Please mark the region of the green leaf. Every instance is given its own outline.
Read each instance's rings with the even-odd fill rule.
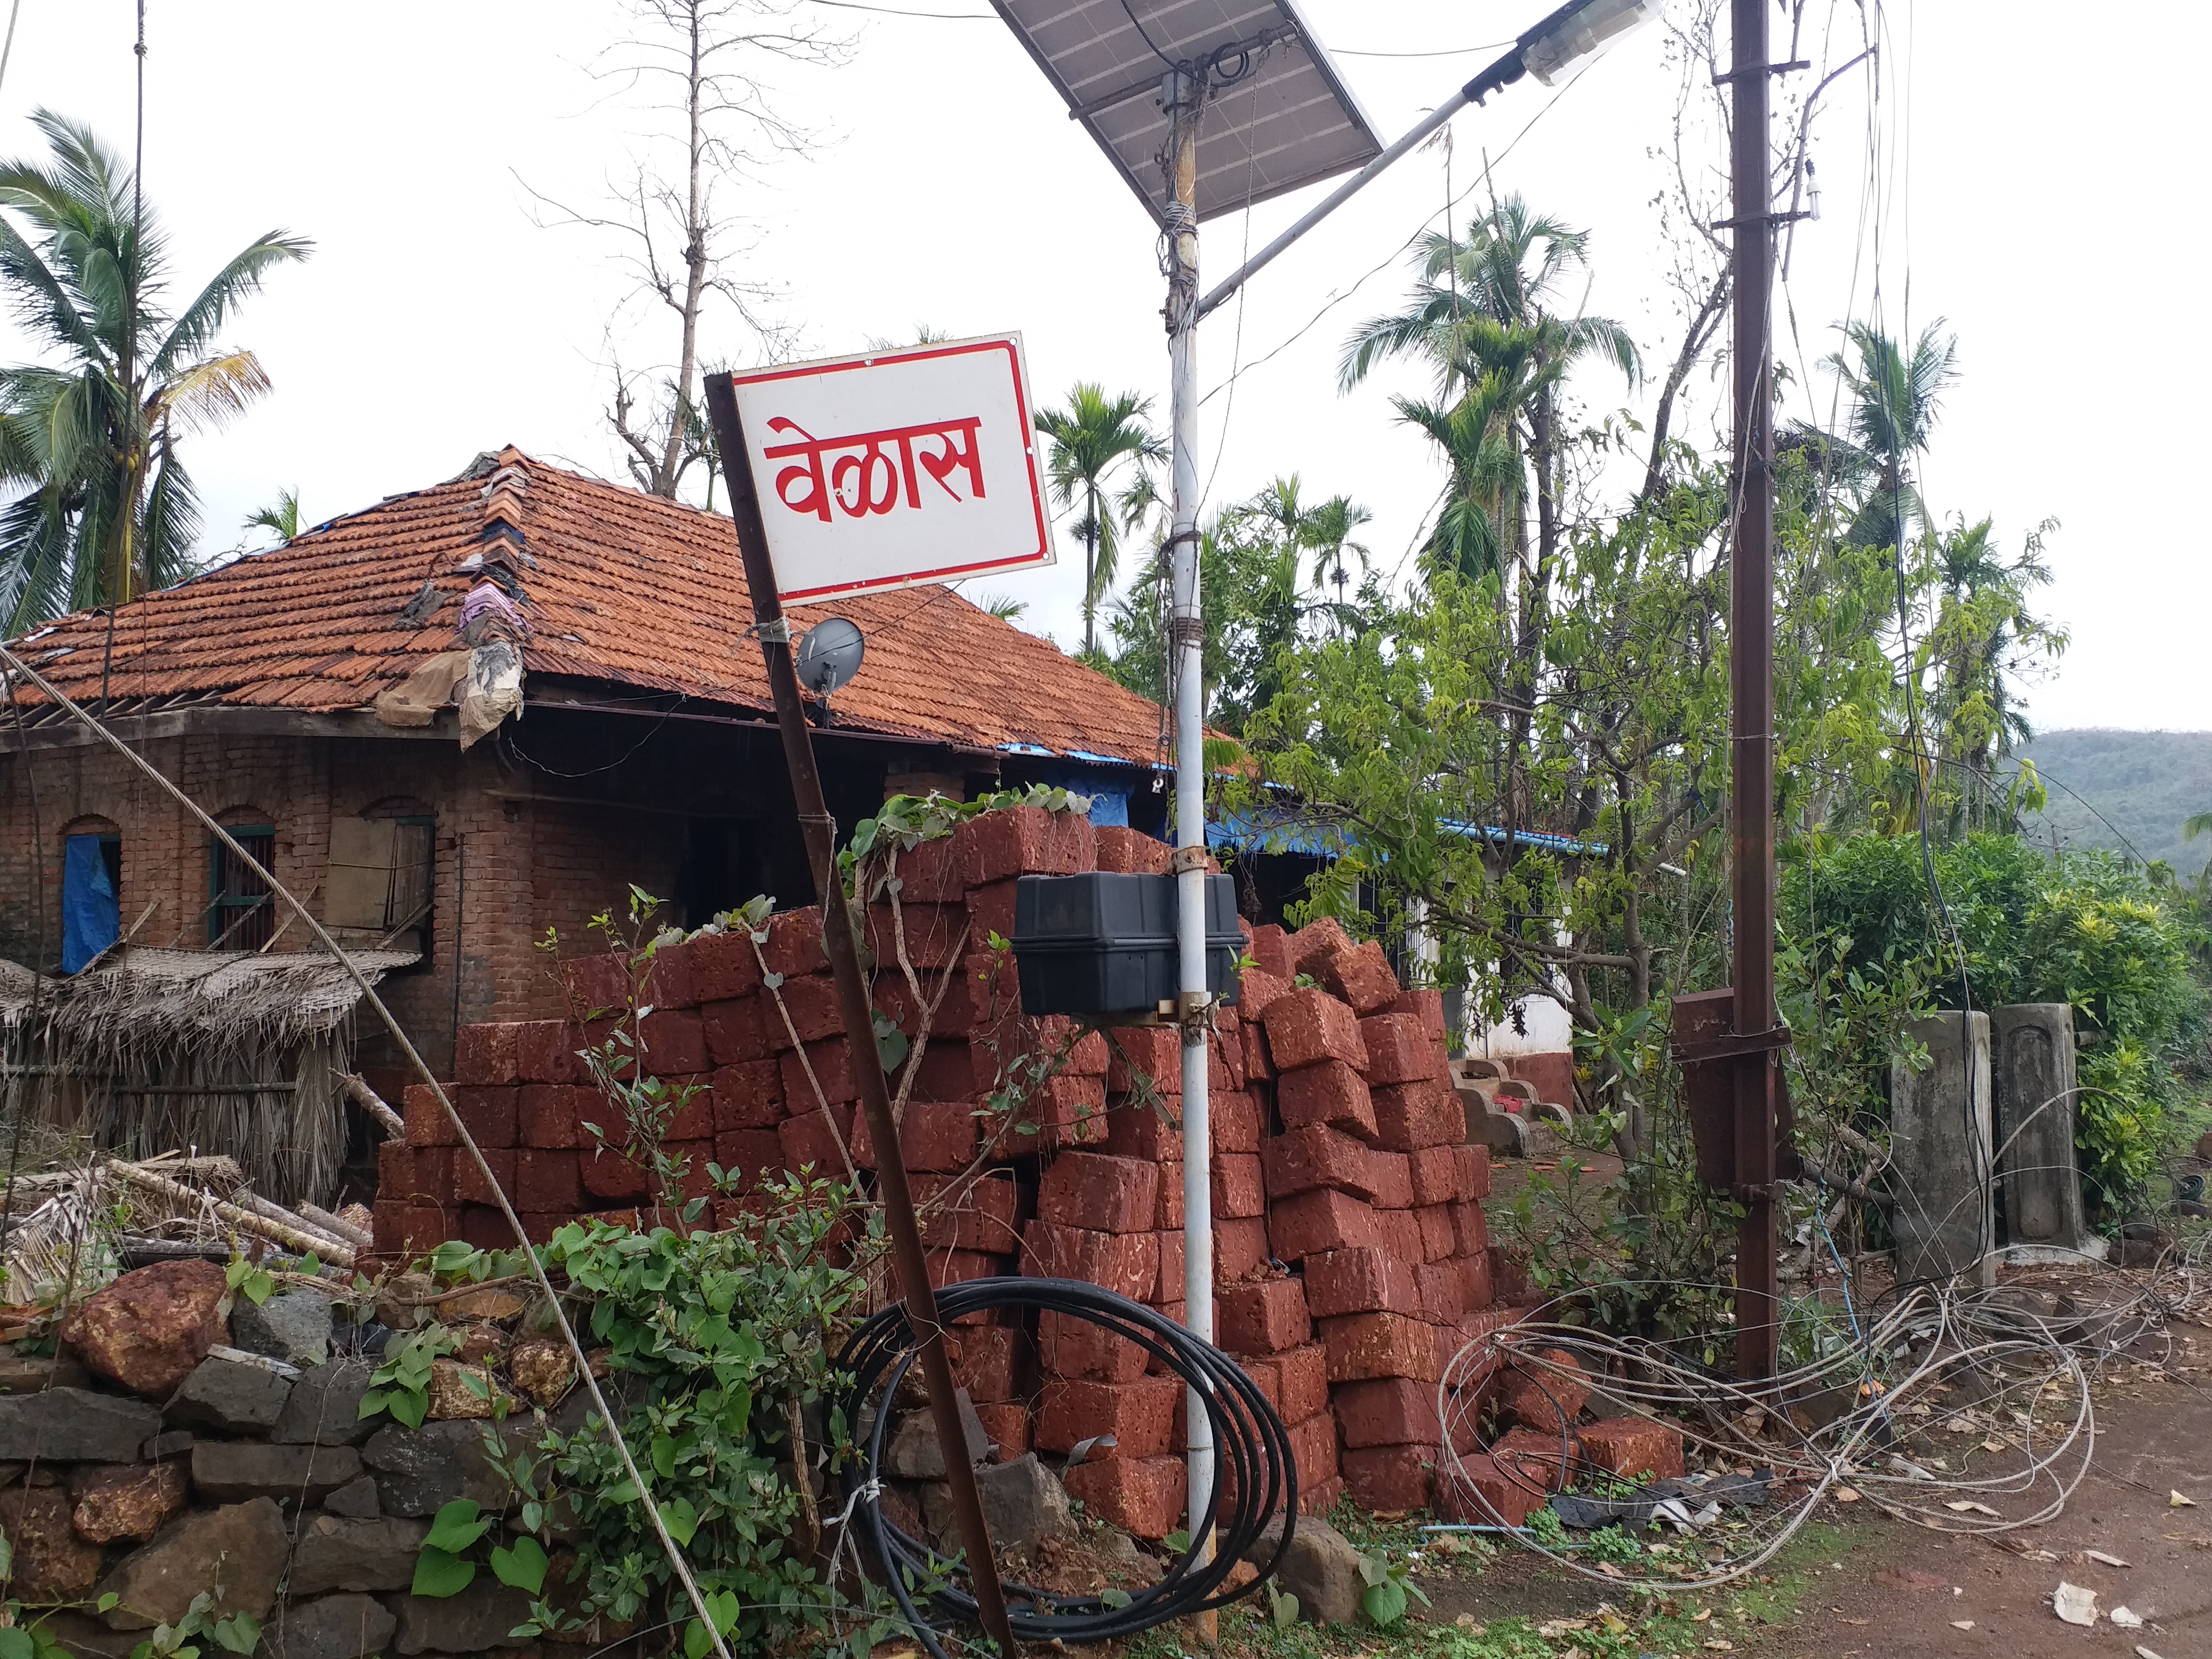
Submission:
[[[878,1030],[878,1042],[881,1067],[887,1073],[896,1072],[905,1061],[910,1050],[910,1042],[906,1035],[894,1027],[887,1030]]]
[[[1278,1590],[1271,1582],[1265,1587],[1267,1592],[1272,1622],[1278,1630],[1287,1629],[1297,1621],[1302,1606],[1296,1594]]]
[[[459,1498],[441,1507],[425,1540],[425,1546],[456,1554],[470,1547],[491,1527],[490,1518],[483,1516],[476,1500]]]
[[[541,1592],[548,1566],[548,1555],[536,1540],[526,1536],[516,1539],[511,1548],[495,1547],[490,1553],[490,1565],[495,1577],[503,1583],[536,1595]]]
[[[301,1259],[297,1271],[308,1276],[319,1276],[322,1270],[322,1265],[318,1254],[311,1250]]]
[[[443,1549],[426,1545],[419,1553],[411,1589],[415,1595],[443,1599],[455,1595],[474,1581],[477,1565]]]
[[[651,1443],[649,1455],[655,1472],[664,1479],[672,1478],[674,1473],[675,1454],[675,1443],[672,1437],[664,1435],[655,1437]]]
[[[261,1632],[258,1623],[250,1613],[241,1610],[226,1619],[216,1622],[212,1627],[212,1632],[218,1642],[229,1651],[243,1656],[252,1654],[259,1643]]]
[[[1362,1596],[1362,1605],[1370,1619],[1379,1627],[1388,1629],[1404,1617],[1407,1599],[1404,1587],[1386,1578],[1382,1583],[1370,1584]]]
[[[1389,1568],[1387,1556],[1380,1551],[1369,1551],[1362,1553],[1358,1560],[1358,1570],[1364,1583],[1371,1587],[1383,1583],[1389,1579]]]
[[[726,1637],[734,1631],[742,1611],[742,1603],[735,1592],[726,1589],[711,1593],[705,1597],[706,1609],[718,1632]]]
[[[419,1428],[426,1417],[428,1402],[426,1393],[412,1390],[394,1390],[386,1394],[386,1411],[395,1420],[410,1428]]]
[[[681,1497],[676,1497],[659,1504],[659,1513],[663,1524],[678,1544],[688,1547],[697,1529],[698,1517],[696,1510],[688,1500]]]
[[[713,1638],[704,1624],[695,1617],[687,1623],[684,1638],[684,1650],[687,1659],[702,1659],[713,1648]]]
[[[114,1592],[106,1592],[101,1595],[95,1604],[95,1611],[103,1613],[119,1605],[120,1598],[118,1594]]]
[[[1163,1545],[1173,1553],[1181,1554],[1188,1551],[1190,1546],[1190,1538],[1188,1530],[1179,1529],[1168,1533],[1162,1540]]]
[[[0,1659],[34,1659],[35,1645],[28,1633],[19,1626],[0,1627]]]
[[[1128,1607],[1133,1599],[1127,1592],[1111,1587],[1101,1589],[1097,1593],[1099,1601],[1107,1607],[1118,1609]]]

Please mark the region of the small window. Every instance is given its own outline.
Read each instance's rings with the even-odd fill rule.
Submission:
[[[209,948],[234,951],[256,951],[270,941],[275,928],[275,906],[268,885],[220,839],[210,837]],[[270,866],[276,855],[273,826],[225,826],[229,836],[264,869]]]
[[[435,817],[428,812],[407,810],[408,802],[373,806],[362,818],[334,817],[331,824],[329,864],[323,903],[323,920],[343,945],[415,948],[427,956],[434,890]]]
[[[121,837],[113,832],[69,835],[65,842],[63,902],[64,914],[63,972],[76,975],[114,943],[119,933]]]

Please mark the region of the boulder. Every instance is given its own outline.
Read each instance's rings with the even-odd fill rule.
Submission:
[[[896,1426],[885,1454],[889,1473],[896,1479],[924,1480],[945,1479],[947,1470],[931,1413],[926,1409],[908,1413]],[[970,1463],[979,1462],[989,1455],[992,1443],[965,1390],[956,1389],[957,1408]]]
[[[233,1344],[240,1349],[302,1366],[319,1365],[328,1358],[332,1330],[331,1301],[329,1296],[311,1288],[302,1287],[279,1291],[257,1305],[249,1299],[238,1301],[229,1317]]]
[[[472,1421],[429,1422],[416,1429],[391,1424],[374,1433],[362,1449],[362,1457],[376,1476],[381,1507],[389,1516],[433,1516],[444,1504],[462,1498],[472,1498],[486,1510],[502,1509],[510,1496],[511,1485],[488,1457],[483,1444],[485,1428]]]
[[[15,1599],[29,1604],[85,1599],[99,1579],[102,1553],[98,1545],[78,1538],[71,1528],[71,1504],[65,1491],[58,1486],[16,1487],[0,1492],[0,1525],[13,1549],[13,1576],[8,1589]]]
[[[309,1517],[301,1525],[289,1569],[287,1586],[291,1595],[312,1595],[336,1590],[378,1592],[406,1589],[410,1586],[419,1551],[429,1528],[426,1521],[403,1519],[352,1520],[323,1514]]]
[[[398,1620],[379,1601],[363,1593],[337,1594],[309,1601],[290,1601],[264,1628],[258,1652],[270,1659],[356,1659],[385,1652],[396,1631]]]
[[[93,1615],[64,1608],[43,1614],[39,1620],[46,1637],[72,1659],[127,1659],[145,1638],[141,1632],[113,1632]]]
[[[276,1360],[234,1349],[218,1348],[199,1361],[164,1407],[164,1419],[170,1425],[231,1434],[264,1434],[280,1420],[297,1373]]]
[[[1274,1582],[1279,1589],[1297,1596],[1300,1620],[1315,1623],[1346,1623],[1359,1616],[1364,1584],[1360,1573],[1361,1553],[1331,1526],[1317,1518],[1301,1516],[1297,1520],[1289,1547],[1275,1571]],[[1280,1542],[1285,1517],[1279,1514],[1273,1517],[1261,1536],[1244,1553],[1245,1559],[1263,1569]]]
[[[330,1493],[324,1500],[324,1507],[331,1515],[352,1519],[374,1519],[380,1516],[381,1510],[379,1495],[374,1477],[365,1474]]]
[[[521,1591],[501,1584],[487,1572],[482,1573],[458,1595],[435,1599],[410,1595],[390,1597],[386,1604],[397,1616],[397,1633],[390,1650],[406,1656],[422,1653],[457,1655],[527,1644],[527,1639],[508,1633],[529,1617],[530,1598]]]
[[[161,1427],[160,1415],[154,1407],[140,1401],[58,1386],[36,1394],[0,1396],[0,1461],[121,1463],[137,1460],[142,1447]]]
[[[191,1462],[191,1483],[202,1498],[233,1503],[261,1497],[313,1503],[362,1476],[362,1455],[351,1448],[240,1442],[201,1442],[194,1446]]]
[[[527,1305],[524,1299],[510,1291],[494,1288],[472,1290],[443,1304],[445,1316],[453,1320],[482,1321],[495,1323],[507,1323],[520,1316]]]
[[[447,1358],[434,1360],[428,1389],[427,1419],[435,1421],[459,1421],[488,1419],[495,1414],[495,1401],[504,1401],[510,1409],[514,1403],[483,1365],[460,1364]]]
[[[73,1310],[63,1324],[61,1339],[95,1373],[131,1392],[155,1399],[170,1395],[214,1346],[226,1339],[224,1318],[230,1300],[223,1268],[205,1261],[181,1258],[125,1273]]]
[[[1077,1530],[1068,1498],[1061,1481],[1030,1452],[1013,1461],[979,1469],[976,1478],[986,1526],[995,1549],[1030,1553],[1043,1540],[1073,1536]]]
[[[116,1595],[118,1602],[103,1616],[112,1630],[142,1630],[179,1620],[200,1592],[214,1593],[207,1617],[221,1618],[242,1610],[262,1620],[273,1605],[287,1553],[285,1530],[278,1504],[269,1498],[260,1498],[207,1511],[190,1512],[170,1524],[149,1544],[125,1558],[100,1582],[100,1591]]]
[[[145,1442],[140,1454],[143,1461],[159,1462],[187,1457],[197,1440],[196,1435],[189,1430],[171,1430],[155,1435]]]
[[[51,1356],[24,1355],[10,1349],[0,1349],[0,1394],[20,1395],[40,1391],[51,1387],[88,1388],[91,1381],[89,1371],[77,1358],[66,1352]]]
[[[359,1406],[376,1368],[374,1362],[346,1358],[307,1369],[293,1387],[270,1437],[279,1443],[361,1445],[390,1419],[380,1415],[362,1420]]]
[[[549,1339],[532,1339],[517,1344],[508,1354],[507,1370],[515,1386],[542,1409],[550,1411],[558,1405],[574,1382],[574,1363],[564,1342]]]
[[[142,1541],[151,1538],[169,1517],[183,1508],[190,1492],[184,1467],[170,1463],[80,1468],[72,1474],[69,1487],[74,1505],[70,1521],[77,1534],[91,1543],[103,1545],[125,1539]]]

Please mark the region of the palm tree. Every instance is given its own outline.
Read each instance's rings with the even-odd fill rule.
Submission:
[[[1862,486],[1863,494],[1845,540],[1853,546],[1896,548],[1905,546],[1911,525],[1927,526],[1925,506],[1909,481],[1911,462],[1924,452],[1931,437],[1943,393],[1955,380],[1956,337],[1938,340],[1945,319],[1938,319],[1923,329],[1908,356],[1890,337],[1861,322],[1843,325],[1849,350],[1832,353],[1826,364],[1838,374],[1851,402],[1844,435],[1813,434],[1827,453],[1827,470],[1844,483]]]
[[[236,253],[179,312],[165,310],[166,243],[151,216],[139,210],[132,176],[88,128],[42,109],[31,118],[52,147],[49,167],[22,161],[0,166],[0,280],[22,325],[60,361],[0,368],[0,480],[23,490],[0,512],[0,623],[10,635],[67,609],[121,602],[188,575],[198,521],[197,493],[178,456],[182,436],[225,423],[268,391],[270,382],[252,352],[217,347],[222,328],[275,264],[307,257],[312,244],[272,230]]]
[[[1331,498],[1313,510],[1311,517],[1311,544],[1317,554],[1312,580],[1317,588],[1325,579],[1336,586],[1336,599],[1341,603],[1349,578],[1345,568],[1345,555],[1355,555],[1364,576],[1370,568],[1370,549],[1352,538],[1358,527],[1371,521],[1371,512],[1341,495]]]
[[[1051,440],[1047,471],[1054,501],[1062,508],[1079,507],[1079,515],[1073,531],[1085,547],[1085,577],[1083,599],[1085,655],[1097,654],[1096,615],[1101,601],[1112,586],[1118,561],[1120,535],[1109,477],[1116,471],[1136,475],[1125,485],[1120,507],[1132,514],[1153,498],[1146,469],[1168,453],[1166,446],[1145,424],[1152,402],[1129,392],[1109,400],[1097,383],[1079,382],[1073,387],[1066,410],[1040,410],[1035,417],[1037,430]]]
[[[295,488],[279,491],[274,501],[250,514],[242,522],[241,528],[246,531],[265,530],[275,535],[279,544],[295,539],[300,532],[300,505],[298,489]]]

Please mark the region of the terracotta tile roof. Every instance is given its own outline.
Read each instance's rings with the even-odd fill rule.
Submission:
[[[769,706],[735,538],[726,518],[554,468],[509,448],[454,480],[331,521],[284,545],[122,606],[116,617],[107,694],[118,702],[207,702],[322,712],[362,710],[429,656],[454,647],[460,602],[482,575],[459,567],[471,554],[503,555],[519,579],[532,637],[524,656],[529,674],[575,676],[764,712]],[[866,635],[866,667],[835,700],[839,724],[988,749],[1017,748],[1151,763],[1160,735],[1158,706],[940,586],[840,600],[793,613],[800,627],[833,613],[850,617]],[[71,696],[99,696],[109,628],[103,614],[78,613],[32,634],[17,649]],[[401,617],[428,582],[435,587],[419,627]]]

